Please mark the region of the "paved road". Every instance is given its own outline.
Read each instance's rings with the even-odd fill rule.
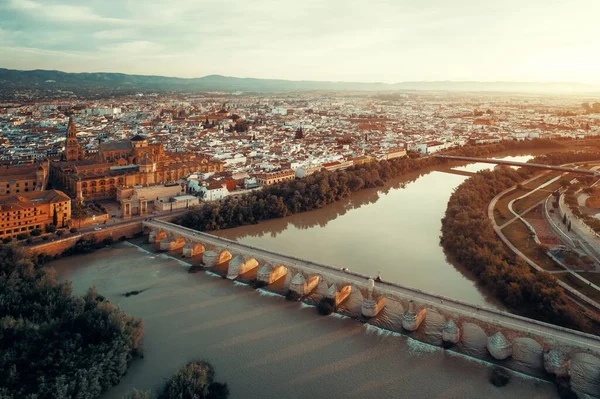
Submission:
[[[542,273],[547,271],[539,266],[516,247],[508,240],[502,231],[501,227],[497,223],[494,217],[493,211],[499,199],[508,193],[516,189],[518,187],[515,185],[500,193],[492,199],[488,207],[488,216],[497,235],[511,250],[537,271]],[[592,306],[597,310],[600,310],[600,304],[576,290],[567,284],[557,279],[557,283],[564,289],[577,298]],[[522,183],[523,184],[527,184],[540,176],[536,176]]]
[[[526,333],[537,335],[549,341],[556,341],[584,349],[589,349],[600,354],[600,337],[571,330],[503,312],[472,305],[453,299],[424,292],[406,287],[396,283],[386,282],[376,282],[376,290],[380,294],[412,299],[424,306],[430,306],[444,311],[494,324]],[[144,226],[168,230],[190,239],[220,247],[248,257],[255,257],[274,264],[280,264],[302,268],[307,274],[326,274],[348,283],[363,287],[367,286],[367,279],[372,277],[309,261],[250,246],[226,239],[221,238],[156,219],[143,222]]]

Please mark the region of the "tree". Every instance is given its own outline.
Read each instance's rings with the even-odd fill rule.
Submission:
[[[567,223],[567,217],[565,213],[563,216],[562,223],[566,225]]]
[[[45,231],[48,233],[52,233],[56,232],[57,228],[56,226],[52,224],[49,224],[45,226]]]
[[[208,363],[204,361],[198,361],[196,362],[191,362],[182,367],[173,377],[167,381],[162,391],[158,396],[158,399],[171,399],[175,398],[196,399],[226,399],[229,394],[228,385],[214,382],[214,368]]]
[[[72,202],[71,215],[72,219],[82,219],[86,217],[87,213],[85,208],[81,203],[77,202]]]
[[[53,209],[53,220],[52,224],[55,226],[59,225],[58,224],[58,217],[56,207],[56,205]]]
[[[568,230],[570,233],[571,229],[571,222],[569,219],[568,226]]]
[[[73,296],[70,282],[57,283],[53,269],[37,266],[22,248],[15,245],[2,245],[0,249],[0,313],[2,317],[0,344],[2,351],[0,358],[0,398],[72,398],[93,399],[119,382],[132,359],[141,354],[142,348],[143,325],[141,320],[129,316],[107,301],[91,287],[85,296]]]

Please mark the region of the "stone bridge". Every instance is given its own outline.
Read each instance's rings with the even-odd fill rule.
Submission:
[[[148,235],[149,241],[158,245],[160,249],[170,251],[182,249],[183,255],[201,257],[205,268],[219,267],[227,270],[227,277],[233,279],[255,269],[257,279],[267,285],[278,283],[301,297],[312,293],[323,298],[329,298],[347,314],[353,317],[370,319],[370,323],[389,329],[401,331],[414,338],[432,344],[450,347],[462,353],[541,377],[551,374],[570,377],[572,388],[582,397],[596,397],[600,391],[600,337],[525,318],[505,312],[480,307],[449,298],[406,287],[396,283],[381,281],[343,268],[324,265],[228,240],[160,220],[143,221],[144,232]]]

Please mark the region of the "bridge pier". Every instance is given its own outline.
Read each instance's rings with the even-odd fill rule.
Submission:
[[[385,305],[385,298],[386,297],[382,296],[377,299],[375,299],[373,294],[375,281],[372,279],[368,279],[368,293],[367,298],[364,298],[361,304],[361,312],[364,317],[371,318],[377,316],[384,307]]]
[[[231,260],[232,256],[230,252],[225,249],[223,249],[218,252],[214,251],[205,251],[203,254],[203,261],[206,268],[211,268],[217,265],[220,265],[226,262]]]
[[[403,315],[402,320],[402,327],[406,330],[411,332],[417,330],[425,318],[427,310],[425,308],[420,310],[419,312],[415,312],[415,305],[413,301],[409,299],[409,303],[407,312]]]
[[[185,240],[181,237],[166,237],[160,241],[159,247],[161,251],[171,251],[176,250],[182,248],[185,244]]]
[[[327,292],[326,297],[333,300],[336,308],[344,302],[348,298],[351,293],[352,289],[350,285],[347,285],[338,290],[336,285],[332,283],[332,285]]]
[[[197,255],[203,254],[205,251],[205,247],[201,244],[199,243],[189,242],[184,245],[183,250],[183,257],[193,257]]]
[[[227,274],[227,278],[232,280],[236,278],[240,275],[246,273],[254,268],[258,267],[258,262],[253,258],[249,258],[246,260],[241,256],[236,256],[229,262]]]
[[[512,344],[501,332],[497,332],[497,333],[488,338],[487,344],[487,348],[489,352],[495,359],[500,360],[504,360],[512,355]]]
[[[319,285],[320,277],[316,275],[310,276],[307,280],[301,273],[297,273],[292,279],[290,285],[290,290],[296,293],[301,296],[304,296],[309,294]]]
[[[460,340],[460,330],[456,324],[453,319],[449,319],[444,325],[442,331],[442,339],[443,343],[451,344],[452,345],[457,344]]]

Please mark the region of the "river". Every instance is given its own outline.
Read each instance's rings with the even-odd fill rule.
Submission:
[[[507,386],[498,389],[488,382],[491,366],[483,362],[415,341],[409,338],[338,316],[320,317],[314,308],[264,293],[203,273],[189,274],[184,263],[167,255],[156,255],[126,242],[86,255],[62,259],[53,263],[59,278],[72,280],[75,293],[83,294],[92,284],[112,302],[117,304],[127,313],[143,318],[145,327],[145,357],[134,361],[121,383],[104,395],[104,399],[118,399],[133,388],[157,390],[176,370],[190,360],[204,359],[216,366],[216,380],[229,383],[231,399],[326,398],[487,398],[557,398],[553,384],[515,373]],[[125,292],[145,289],[140,295],[124,297]]]
[[[321,317],[308,305],[288,302],[279,297],[202,273],[190,275],[185,263],[166,254],[157,255],[127,242],[89,255],[66,258],[52,263],[59,278],[72,280],[75,293],[83,293],[92,284],[110,300],[132,315],[143,318],[145,325],[145,358],[134,362],[121,383],[106,394],[104,398],[119,398],[133,387],[155,390],[182,365],[191,360],[204,359],[216,366],[217,380],[229,383],[232,399],[241,398],[500,398],[506,397],[557,398],[554,387],[549,383],[515,373],[508,387],[496,388],[488,382],[491,365],[339,316]],[[440,222],[451,192],[467,177],[432,169],[420,177],[416,174],[392,181],[382,189],[366,190],[321,210],[217,233],[242,242],[312,260],[373,274],[380,270],[385,279],[485,306],[502,308],[478,288],[468,273],[450,263],[439,245]],[[473,172],[491,165],[477,164],[454,168],[462,172]],[[145,289],[140,295],[124,297],[125,292]],[[526,160],[527,156],[510,159]]]
[[[427,169],[419,173],[412,173],[389,182],[382,188],[364,190],[355,194],[351,198],[312,212],[298,214],[284,218],[211,233],[219,236],[236,240],[242,243],[338,267],[346,267],[350,270],[374,276],[380,271],[383,279],[410,287],[454,298],[476,305],[505,310],[501,304],[477,285],[471,273],[449,260],[440,244],[441,220],[445,213],[448,201],[454,189],[468,177],[450,172],[475,172],[495,165],[477,163],[469,165]],[[496,158],[522,162],[532,159],[532,155],[517,155],[511,154]]]

